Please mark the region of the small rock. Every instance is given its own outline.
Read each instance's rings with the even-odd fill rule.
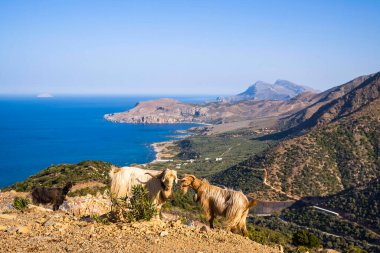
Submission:
[[[6,231],[7,229],[7,227],[3,225],[0,225],[0,231]]]
[[[17,233],[24,234],[30,233],[30,231],[28,227],[22,226],[20,227],[18,227],[17,232]]]
[[[160,234],[160,237],[163,237],[168,236],[169,232],[168,234],[168,231],[164,230],[166,231],[162,231]]]
[[[190,227],[194,227],[194,223],[193,220],[189,219],[189,221],[188,219],[186,225]]]
[[[10,227],[9,226],[6,230],[6,232],[12,234],[17,232],[18,228],[14,226]]]
[[[205,226],[203,226],[200,228],[200,232],[204,232],[208,233],[210,230],[210,228],[204,225]]]
[[[48,227],[56,224],[55,223],[55,222],[50,219],[46,221],[43,223],[43,224],[44,227]]]
[[[16,219],[16,215],[14,214],[0,214],[0,219],[11,220]]]

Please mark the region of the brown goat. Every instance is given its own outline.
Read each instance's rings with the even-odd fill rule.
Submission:
[[[247,235],[246,222],[246,218],[250,208],[256,204],[256,200],[249,202],[246,196],[240,191],[236,191],[229,189],[223,189],[219,187],[211,185],[208,181],[204,179],[202,180],[197,178],[193,175],[185,174],[181,182],[180,190],[185,194],[190,187],[197,193],[196,201],[199,201],[201,205],[207,220],[208,220],[211,228],[213,228],[213,224],[214,218],[218,215],[226,218],[224,225],[226,229],[235,232],[241,231],[244,237]]]
[[[64,201],[67,194],[70,190],[72,188],[73,184],[72,182],[68,182],[63,188],[44,188],[46,187],[39,188],[35,188],[32,192],[32,199],[34,204],[49,204],[49,203],[53,204],[53,210],[55,211],[59,209],[59,207]]]

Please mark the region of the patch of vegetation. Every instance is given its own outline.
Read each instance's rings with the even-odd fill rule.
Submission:
[[[350,220],[364,225],[377,231],[380,231],[380,177],[370,182],[366,187],[358,188],[353,188],[337,194],[332,196],[325,197],[318,200],[318,203],[329,208],[336,210],[344,215],[344,217]]]
[[[13,203],[13,207],[17,210],[22,212],[26,209],[27,209],[30,203],[30,200],[26,198],[19,197],[15,197]]]
[[[157,214],[157,210],[155,206],[148,196],[148,191],[141,185],[136,185],[132,187],[132,197],[123,199],[114,200],[113,207],[116,211],[117,214],[118,212],[121,216],[118,217],[122,219],[131,222],[142,220],[146,220],[149,221]]]
[[[285,252],[306,252],[306,251],[313,252],[318,250],[316,249],[311,249],[307,247],[294,245],[292,239],[294,234],[301,230],[304,230],[306,227],[296,223],[296,221],[284,221],[284,218],[281,214],[280,216],[264,217],[258,217],[254,216],[249,218],[249,224],[255,228],[260,230],[265,229],[277,232],[281,234],[287,238],[286,243],[280,245],[283,245],[285,249]],[[372,253],[379,252],[380,246],[376,245],[371,245],[364,241],[357,240],[349,236],[345,237],[341,237],[333,235],[317,228],[312,227],[308,227],[307,230],[321,240],[321,244],[322,244],[324,248],[330,248],[338,250],[342,252],[347,252],[349,248],[363,249],[367,251]],[[315,222],[319,222],[316,219]],[[302,251],[303,248],[305,251]]]
[[[70,197],[81,196],[85,196],[89,194],[90,195],[95,195],[98,193],[104,194],[104,191],[109,190],[109,186],[103,186],[101,187],[87,187],[74,191],[69,192],[68,195]]]
[[[176,148],[179,148],[179,154],[175,157],[173,162],[149,164],[148,167],[152,169],[163,169],[168,167],[177,168],[179,174],[182,175],[186,173],[194,174],[198,177],[211,179],[214,174],[225,170],[270,147],[276,142],[274,141],[263,141],[258,139],[259,136],[249,129],[243,129],[215,135],[201,136],[192,136],[180,141],[176,142]],[[197,155],[195,156],[184,156],[185,153],[189,154],[192,153]],[[216,162],[216,158],[220,158],[222,159]],[[227,183],[223,185],[229,186]]]
[[[239,163],[239,167],[243,170],[250,168],[254,170],[266,169],[270,174],[267,181],[271,185],[281,185],[282,191],[294,196],[323,196],[337,193],[343,190],[366,184],[380,176],[380,112],[379,107],[380,101],[355,113],[340,119],[335,122],[316,128],[305,134],[280,142],[274,147],[262,153],[258,153]],[[222,179],[217,182],[223,184]],[[246,187],[241,184],[241,188]]]
[[[297,246],[304,246],[310,248],[319,248],[319,247],[321,244],[321,240],[316,236],[308,231],[304,229],[302,229],[293,234],[293,236],[292,243]]]
[[[336,216],[327,214],[317,211],[310,207],[302,207],[298,208],[293,208],[286,210],[283,214],[283,218],[288,221],[293,222],[299,225],[312,228],[318,229],[325,232],[340,236],[347,238],[351,238],[355,240],[364,241],[374,244],[380,245],[380,237],[373,233],[369,230],[364,227],[351,222],[340,218]]]
[[[177,155],[178,158],[185,160],[192,159],[196,159],[200,157],[200,155],[194,148],[193,141],[189,139],[183,139],[185,140],[178,141],[177,144],[180,150],[180,151]]]
[[[10,190],[14,190],[22,192],[26,191],[30,191],[36,187],[62,187],[69,181],[76,183],[82,182],[95,181],[101,182],[108,185],[109,183],[109,176],[108,174],[111,168],[111,164],[106,162],[98,161],[84,161],[77,164],[65,164],[53,165],[43,170],[21,182],[16,183],[10,186],[4,188],[5,191]]]
[[[256,170],[253,168],[246,167],[239,164],[228,169],[223,171],[216,174],[211,177],[211,182],[215,184],[221,185],[225,185],[232,188],[237,190],[239,189],[246,193],[254,192],[259,190],[268,189],[269,191],[269,187],[263,184],[264,176],[264,172],[261,170]]]
[[[167,209],[172,209],[170,208],[175,207],[183,209],[189,211],[201,211],[201,210],[199,206],[196,202],[195,203],[192,196],[190,193],[184,194],[183,194],[178,190],[180,189],[175,189],[173,192],[173,196],[170,200],[165,203],[163,207]]]
[[[277,244],[285,246],[287,245],[287,248],[290,248],[290,245],[292,241],[291,239],[291,235],[263,227],[255,226],[250,225],[249,227],[248,225],[248,235],[249,239],[250,239],[261,244],[267,245],[271,245],[272,246]]]

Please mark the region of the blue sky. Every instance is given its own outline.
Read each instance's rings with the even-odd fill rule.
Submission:
[[[239,93],[257,80],[273,82],[277,79],[285,79],[321,90],[341,84],[357,76],[380,71],[380,1],[292,1],[98,1],[34,1],[0,0],[0,93],[31,94],[43,92],[77,94],[232,94]]]

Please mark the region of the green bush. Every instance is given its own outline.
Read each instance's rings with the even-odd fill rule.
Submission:
[[[174,192],[173,190],[173,196],[169,201],[165,203],[164,208],[169,209],[173,207],[177,207],[188,211],[201,211],[200,207],[193,199],[193,195],[189,193],[187,194],[182,194],[179,190],[175,190]]]
[[[311,248],[317,248],[319,247],[321,243],[320,239],[313,234],[306,230],[300,230],[293,234],[293,244],[297,246],[305,246]]]
[[[367,253],[367,251],[355,246],[351,245],[350,245],[345,252],[348,253]]]
[[[153,202],[149,199],[148,192],[143,186],[139,185],[132,186],[132,197],[130,198],[121,199],[114,201],[113,205],[117,212],[123,217],[119,217],[131,222],[142,220],[150,220],[157,214],[157,210]]]
[[[15,197],[13,202],[13,206],[15,209],[23,212],[26,208],[28,208],[29,203],[30,205],[30,200],[26,198],[19,197]]]
[[[273,245],[277,244],[282,245],[288,245],[290,242],[290,236],[289,236],[285,233],[283,233],[279,231],[275,231],[267,228],[256,226],[248,226],[248,238],[256,242],[266,245]]]

